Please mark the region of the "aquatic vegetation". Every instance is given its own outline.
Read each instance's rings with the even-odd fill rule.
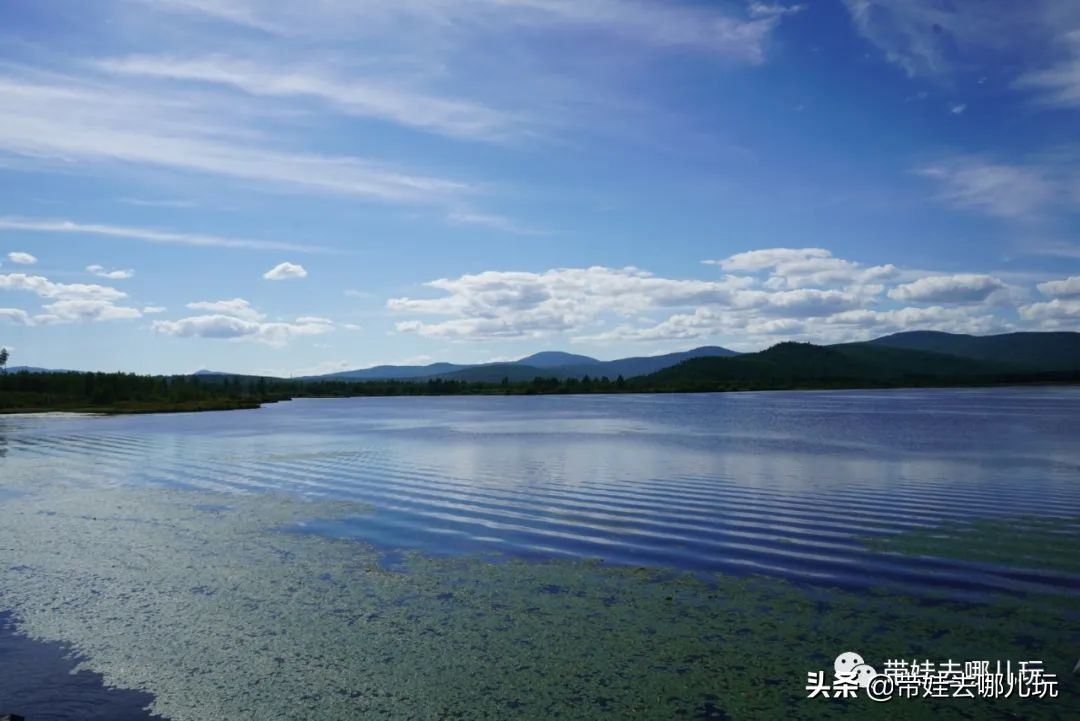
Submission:
[[[866,701],[808,700],[804,689],[807,671],[828,668],[837,652],[855,648],[866,658],[1042,659],[1059,677],[1069,674],[1078,645],[1075,597],[1056,599],[1049,612],[1008,597],[985,604],[925,601],[883,593],[856,593],[803,587],[768,578],[717,576],[709,579],[649,569],[612,568],[597,562],[500,562],[406,554],[400,571],[381,567],[379,550],[361,543],[277,530],[313,517],[355,516],[365,510],[347,502],[307,502],[272,494],[233,495],[144,488],[84,488],[33,482],[0,506],[0,607],[13,609],[24,634],[67,644],[112,685],[154,693],[154,711],[176,721],[214,718],[336,720],[367,718],[491,719],[700,718],[766,719],[859,716],[949,718],[1059,718],[1077,710],[1078,689],[1072,677],[1062,678],[1061,698],[1046,700],[908,700],[879,705]]]
[[[1022,517],[1003,519],[983,519],[966,522],[955,522],[920,531],[874,537],[866,540],[869,546],[878,550],[895,552],[910,555],[956,558],[1034,569],[1054,569],[1080,574],[1080,519]]]

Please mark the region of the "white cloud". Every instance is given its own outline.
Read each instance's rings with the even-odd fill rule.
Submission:
[[[160,320],[152,322],[151,328],[157,332],[177,337],[241,340],[250,340],[277,347],[283,346],[296,337],[319,335],[331,332],[335,327],[333,321],[322,317],[308,316],[299,317],[292,321],[267,321],[265,315],[241,297],[226,300],[187,303],[186,308],[206,313],[177,320]]]
[[[429,282],[427,286],[444,291],[447,295],[430,299],[398,298],[388,301],[388,309],[401,313],[454,317],[437,323],[418,320],[399,321],[395,327],[400,331],[441,338],[492,338],[537,337],[569,331],[578,332],[609,317],[631,318],[657,309],[699,306],[751,313],[766,317],[786,316],[804,318],[826,315],[867,304],[880,287],[816,288],[801,287],[814,277],[849,282],[864,277],[869,270],[852,263],[840,275],[838,267],[801,266],[791,271],[792,288],[753,288],[755,278],[730,275],[715,281],[663,278],[633,267],[617,269],[598,266],[587,268],[559,268],[540,273],[494,271]],[[736,257],[715,263],[726,269],[745,270],[766,268],[791,259],[791,253],[781,248],[776,253]],[[817,253],[811,253],[811,260],[825,258]],[[684,330],[671,337],[685,337]],[[668,332],[662,328],[653,335]],[[684,322],[679,317],[672,324]]]
[[[234,298],[229,300],[192,302],[185,305],[189,309],[203,311],[214,314],[222,314],[248,320],[257,321],[262,320],[266,316],[251,305],[247,300],[240,298]]]
[[[1080,297],[1080,276],[1072,276],[1064,279],[1049,281],[1037,284],[1037,288],[1045,295],[1054,298],[1075,298]]]
[[[346,114],[376,118],[452,136],[485,140],[498,140],[508,135],[517,122],[510,115],[474,102],[439,96],[355,73],[339,77],[318,66],[300,67],[291,64],[281,67],[221,56],[190,58],[163,56],[134,56],[103,61],[98,65],[111,73],[228,85],[257,96],[315,98]]]
[[[895,287],[888,292],[889,297],[902,302],[943,303],[971,303],[984,301],[992,294],[1005,288],[1005,284],[999,279],[988,275],[972,274],[955,274],[953,275],[929,276]]]
[[[742,253],[706,262],[732,274],[713,280],[664,278],[637,268],[558,268],[542,272],[492,271],[433,281],[425,285],[443,293],[437,297],[395,297],[386,304],[392,312],[417,316],[396,322],[397,331],[450,340],[537,338],[563,335],[576,342],[689,341],[711,337],[740,348],[794,337],[815,342],[839,342],[917,328],[969,333],[997,332],[1015,326],[1009,319],[1024,291],[992,275],[969,273],[935,275],[925,271],[902,270],[891,264],[869,266],[839,257],[822,248],[773,248]],[[898,303],[925,303],[934,305],[897,307]]]
[[[1022,318],[1036,324],[1041,328],[1047,330],[1074,330],[1080,327],[1080,299],[1074,298],[1056,298],[1050,301],[1035,303],[1019,307],[1019,312]]]
[[[150,229],[103,224],[81,223],[68,220],[46,219],[32,219],[12,217],[0,217],[0,230],[11,230],[35,232],[84,234],[140,240],[152,243],[182,245],[201,247],[214,247],[267,250],[308,251],[319,250],[315,247],[295,244],[198,234],[179,233]]]
[[[94,86],[87,82],[45,83],[0,76],[0,150],[36,163],[48,160],[87,163],[133,163],[220,176],[279,189],[359,197],[386,203],[440,204],[471,190],[461,182],[412,173],[364,158],[286,151],[248,129],[245,118],[230,118],[237,114],[208,96],[193,95],[180,102],[176,97],[137,93],[120,86]]]
[[[542,235],[543,231],[523,225],[509,218],[500,215],[463,210],[456,210],[448,213],[446,217],[447,221],[453,225],[468,225],[477,226],[515,235]]]
[[[32,321],[28,313],[22,309],[12,308],[0,308],[0,321],[18,325],[31,325]]]
[[[728,277],[718,281],[684,280],[661,278],[633,267],[617,269],[596,266],[588,268],[561,268],[538,273],[492,271],[450,279],[441,279],[425,284],[448,294],[442,297],[430,299],[398,298],[387,301],[389,310],[405,313],[460,316],[456,319],[435,324],[407,320],[398,324],[398,329],[438,337],[501,337],[538,336],[576,328],[606,313],[626,316],[650,308],[683,306],[695,304],[754,304],[761,299],[739,293],[748,283],[744,279]]]
[[[882,51],[886,59],[904,69],[909,76],[950,74],[959,68],[969,70],[981,66],[1001,67],[1002,58],[1037,58],[1052,54],[1067,41],[1069,31],[1076,29],[1080,14],[1076,4],[1059,0],[983,0],[979,2],[942,2],[938,0],[844,0],[857,31]]]
[[[991,215],[1008,218],[1021,219],[1032,217],[1065,200],[1076,191],[1075,179],[1059,168],[1033,164],[1028,165],[997,163],[974,157],[946,160],[921,167],[914,172],[935,181],[941,186],[937,199],[953,207],[975,210]]]
[[[326,3],[301,7],[294,3],[263,0],[236,7],[195,0],[162,0],[159,4],[181,12],[198,13],[284,36],[315,35],[322,37],[387,33],[390,28],[409,29],[412,35],[445,44],[467,32],[490,38],[494,31],[503,36],[516,30],[548,29],[557,32],[572,31],[576,25],[631,43],[671,48],[690,48],[753,65],[763,60],[767,41],[782,12],[777,5],[755,4],[763,11],[746,20],[710,7],[676,3],[658,3],[641,0],[530,0],[521,3],[502,0],[463,0],[454,3],[441,0],[400,0],[393,2]]]
[[[167,311],[167,308],[162,306],[149,305],[142,308],[142,312],[144,315],[155,314],[159,314]]]
[[[288,262],[282,262],[262,275],[264,279],[276,281],[291,279],[301,279],[307,277],[307,272],[301,265]]]
[[[820,332],[823,337],[829,338],[828,326],[841,329],[839,339],[843,340],[849,337],[862,338],[907,330],[920,329],[935,330],[955,333],[984,334],[1008,330],[1010,326],[992,314],[963,307],[930,306],[926,307],[906,307],[888,310],[875,310],[865,309],[843,312],[823,320]],[[811,332],[820,330],[815,328]]]
[[[803,4],[786,5],[779,3],[750,2],[749,6],[749,11],[752,16],[761,17],[779,16],[791,14],[799,13],[805,10],[807,6]]]
[[[319,335],[331,332],[335,326],[322,319],[306,319],[293,322],[265,322],[237,317],[232,315],[210,314],[211,315],[194,316],[172,321],[167,320],[155,321],[151,324],[152,329],[160,333],[177,337],[240,340],[251,340],[278,347],[283,346],[296,337]]]
[[[11,316],[23,319],[29,325],[73,322],[129,319],[140,317],[141,313],[138,309],[117,305],[116,302],[126,297],[126,293],[111,287],[93,284],[74,284],[56,283],[42,276],[14,273],[0,275],[0,290],[29,292],[51,301],[43,306],[43,313],[30,317],[28,322],[21,311]]]
[[[99,277],[112,280],[121,280],[133,278],[136,272],[131,269],[125,269],[109,271],[102,266],[94,264],[86,267],[87,271]]]
[[[714,260],[704,261],[708,264],[715,264],[727,271],[745,271],[754,272],[768,269],[784,263],[795,262],[802,262],[812,259],[830,258],[832,253],[824,248],[770,248],[739,253],[722,260]]]
[[[1037,101],[1045,106],[1068,108],[1080,107],[1080,31],[1074,26],[1067,36],[1071,52],[1066,56],[1046,66],[1028,71],[1021,75],[1015,83],[1015,87],[1035,93]]]
[[[894,276],[898,271],[892,264],[868,266],[844,259],[834,257],[830,251],[820,248],[771,248],[739,253],[724,259],[703,261],[729,272],[757,273],[769,270],[769,278],[765,284],[769,289],[800,288],[815,286],[847,286],[853,290],[862,289],[875,294],[880,291],[872,287],[874,283]]]
[[[101,300],[112,301],[126,297],[126,293],[110,287],[91,284],[73,284],[55,283],[42,276],[32,276],[20,273],[0,274],[0,290],[13,290],[31,292],[45,298],[66,299]]]
[[[11,262],[22,265],[31,265],[37,263],[37,258],[29,253],[16,251],[8,253],[8,258]]]
[[[137,308],[118,306],[107,300],[81,299],[67,299],[44,305],[45,315],[35,317],[35,322],[79,322],[117,320],[139,318],[142,314]]]

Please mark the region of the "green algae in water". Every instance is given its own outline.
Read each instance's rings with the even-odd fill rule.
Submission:
[[[866,539],[867,545],[877,550],[894,552],[910,555],[955,558],[1039,570],[1056,570],[1080,574],[1080,518],[1049,518],[1017,517],[1013,518],[946,523],[926,530],[886,536],[877,536]]]
[[[720,713],[732,719],[831,718],[1060,718],[1076,714],[1078,693],[1073,677],[1062,677],[1061,698],[1048,700],[868,701],[805,699],[806,672],[828,668],[840,650],[858,650],[870,663],[892,657],[943,659],[1040,659],[1061,676],[1072,668],[1078,646],[1075,599],[1059,598],[1048,614],[1006,597],[987,604],[931,603],[889,594],[807,590],[773,579],[718,576],[710,582],[688,575],[568,561],[487,563],[473,559],[406,555],[403,573],[381,568],[379,551],[364,544],[275,531],[310,517],[354,515],[363,509],[340,503],[308,503],[269,495],[241,496],[144,489],[85,490],[46,487],[4,502],[0,527],[0,607],[13,608],[29,636],[67,642],[111,684],[155,693],[154,711],[177,721],[295,719],[304,721],[370,719],[694,719]]]

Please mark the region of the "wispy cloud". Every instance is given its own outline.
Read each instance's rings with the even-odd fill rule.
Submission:
[[[458,98],[444,97],[405,87],[402,83],[382,78],[369,78],[353,73],[345,77],[318,65],[308,67],[280,66],[220,56],[193,58],[162,56],[133,56],[100,61],[98,67],[115,74],[227,85],[256,96],[315,99],[340,112],[361,117],[375,118],[406,126],[457,137],[484,140],[500,140],[512,133],[518,121],[509,114],[478,103]]]
[[[129,162],[216,175],[256,183],[263,187],[352,196],[388,203],[439,204],[472,191],[466,183],[404,171],[360,157],[285,151],[254,135],[240,123],[228,124],[221,116],[226,110],[198,96],[177,99],[137,93],[122,87],[98,87],[69,80],[63,84],[30,81],[0,76],[0,151],[42,162],[46,159],[102,163]]]
[[[11,217],[0,217],[0,231],[8,230],[49,233],[64,233],[93,235],[138,240],[152,243],[210,247],[311,252],[324,250],[318,246],[200,234],[181,233],[151,229],[92,223],[85,223],[56,219],[38,219]]]
[[[528,0],[520,3],[503,0],[401,0],[391,3],[369,1],[317,3],[302,6],[279,0],[252,0],[242,3],[221,4],[204,0],[156,0],[155,5],[186,13],[192,13],[282,36],[354,37],[384,34],[391,28],[412,28],[412,34],[430,42],[434,33],[437,37],[458,36],[463,33],[507,33],[518,29],[582,27],[640,44],[656,47],[690,48],[753,64],[762,61],[767,40],[779,17],[792,9],[778,4],[755,3],[746,17],[735,10],[684,3],[661,3],[642,0]]]
[[[911,76],[945,76],[960,69],[969,70],[978,66],[1000,67],[1002,58],[1028,61],[1054,52],[1080,20],[1080,6],[1059,0],[1027,0],[1021,3],[1010,0],[985,0],[981,2],[941,2],[937,0],[844,0],[857,31],[880,49],[888,60],[902,68]]]
[[[524,225],[502,215],[462,210],[456,210],[448,213],[446,217],[449,223],[453,225],[472,225],[514,235],[544,235],[544,231]]]
[[[1034,92],[1039,102],[1048,106],[1070,108],[1080,107],[1080,31],[1075,31],[1074,54],[1050,66],[1027,72],[1019,77],[1014,86],[1020,89]]]
[[[1075,172],[1066,166],[1031,163],[1027,164],[996,162],[978,157],[960,157],[945,160],[920,167],[914,172],[939,184],[938,199],[951,206],[979,211],[987,214],[1006,218],[1023,219],[1032,218],[1068,200],[1077,190]]]

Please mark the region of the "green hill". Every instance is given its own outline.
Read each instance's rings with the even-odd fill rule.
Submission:
[[[662,389],[715,389],[729,387],[833,387],[867,385],[961,384],[997,379],[1003,382],[1023,374],[1023,368],[1014,364],[968,359],[946,354],[867,344],[820,346],[804,343],[784,342],[760,352],[726,358],[712,357],[692,359],[640,379],[640,383]]]
[[[930,331],[911,331],[887,336],[870,341],[869,345],[934,352],[974,359],[1012,364],[1031,371],[1060,371],[1080,369],[1080,333],[1070,332],[1023,332],[984,336],[978,336]]]

